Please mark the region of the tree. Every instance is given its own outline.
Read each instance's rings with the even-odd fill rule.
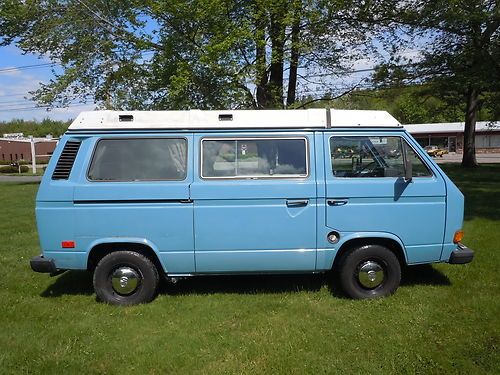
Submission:
[[[0,45],[16,44],[22,51],[42,54],[59,63],[55,79],[42,85],[33,97],[42,104],[62,105],[91,98],[102,107],[119,109],[248,108],[293,108],[299,95],[310,89],[331,88],[332,77],[345,73],[356,60],[370,52],[370,42],[377,29],[376,23],[366,21],[370,14],[370,3],[350,0],[175,0],[168,1],[152,0],[34,0],[28,1],[4,0],[0,6]]]
[[[379,68],[375,76],[375,80],[381,81],[412,82],[426,83],[432,92],[450,101],[462,100],[465,120],[463,167],[477,167],[475,152],[475,127],[479,110],[484,102],[499,97],[500,89],[500,0],[440,0],[428,1],[422,0],[412,2],[401,2],[394,8],[396,12],[385,21],[399,27],[397,32],[392,34],[400,45],[409,46],[405,41],[425,41],[420,58],[416,62],[401,58],[398,48],[394,48],[392,62]],[[492,112],[498,116],[500,106],[498,100]]]
[[[328,103],[331,108],[342,109],[373,110],[385,110],[392,114],[403,124],[429,123],[460,122],[463,118],[464,109],[462,103],[458,103],[454,104],[449,101],[433,95],[431,88],[424,85],[405,85],[381,89],[361,89],[355,90],[350,93]],[[485,100],[478,115],[478,121],[487,121],[494,116],[494,109],[498,107],[498,102],[494,102],[489,96],[485,96]]]
[[[55,137],[59,137],[66,132],[70,123],[69,121],[57,121],[46,118],[40,121],[18,119],[14,119],[7,122],[0,121],[0,133],[22,133],[26,136],[31,135],[35,137],[44,137],[48,135],[51,135]]]

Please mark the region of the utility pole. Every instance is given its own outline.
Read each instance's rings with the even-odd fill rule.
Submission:
[[[32,173],[35,174],[36,174],[36,158],[35,149],[35,145],[34,141],[33,136],[30,136],[31,155],[32,165]]]

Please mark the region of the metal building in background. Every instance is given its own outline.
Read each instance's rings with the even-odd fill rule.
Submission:
[[[3,136],[0,140],[0,161],[16,162],[22,160],[32,162],[31,138],[25,136],[21,133],[16,133],[14,134],[3,134]],[[40,164],[45,164],[50,158],[57,144],[58,140],[54,139],[50,136],[43,138],[33,138],[34,149],[36,157],[36,162]]]
[[[403,125],[423,147],[428,146],[437,146],[450,152],[456,152],[461,153],[463,149],[464,122],[458,122],[456,123],[411,124]],[[476,127],[476,148],[477,152],[500,152],[500,122],[477,122]]]

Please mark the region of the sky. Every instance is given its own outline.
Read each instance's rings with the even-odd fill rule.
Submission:
[[[53,77],[52,68],[49,60],[29,54],[25,55],[16,47],[12,46],[0,47],[0,121],[8,121],[13,119],[40,120],[47,118],[55,120],[67,120],[75,118],[81,111],[94,109],[94,105],[77,105],[67,108],[59,108],[48,111],[43,108],[36,108],[36,103],[31,100],[29,92],[38,88],[41,82],[47,82]],[[32,67],[32,65],[39,65],[41,64],[47,64],[43,66]]]

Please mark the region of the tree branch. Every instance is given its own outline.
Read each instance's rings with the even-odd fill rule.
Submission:
[[[367,79],[363,79],[355,85],[346,91],[334,97],[330,98],[320,98],[314,99],[302,104],[295,109],[300,109],[305,107],[306,106],[315,102],[322,101],[326,101],[326,100],[330,101],[338,99],[344,96],[349,94],[358,88],[361,83]]]

